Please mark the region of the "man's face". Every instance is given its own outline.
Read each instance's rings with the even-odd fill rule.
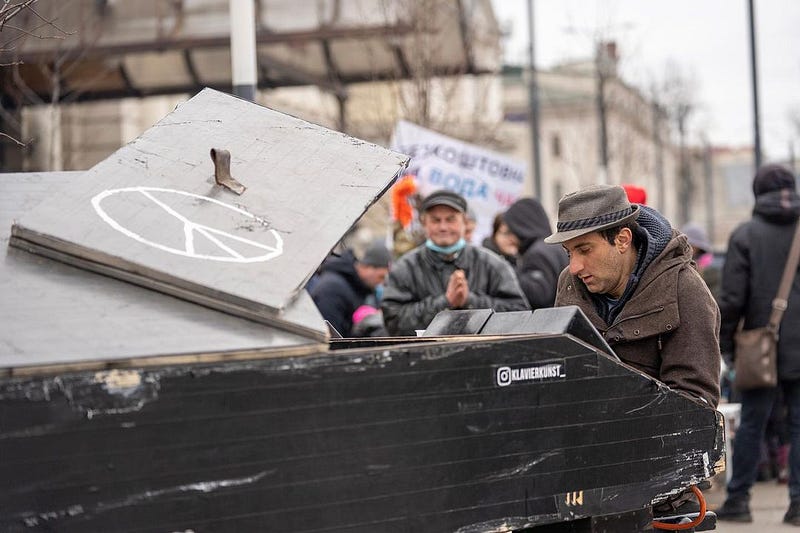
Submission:
[[[519,254],[519,240],[516,236],[505,223],[501,223],[499,226],[497,231],[494,236],[495,243],[497,247],[504,255],[513,257]]]
[[[463,237],[465,229],[465,215],[457,210],[447,206],[441,205],[437,205],[427,210],[422,217],[422,221],[426,236],[438,246],[445,247],[453,245]]]
[[[357,270],[359,276],[363,283],[372,289],[374,289],[384,281],[389,271],[389,267],[381,267],[366,265],[358,265]]]
[[[477,224],[476,220],[466,219],[464,237],[467,242],[471,244],[473,234]]]
[[[623,293],[627,285],[631,263],[625,259],[626,252],[635,252],[631,246],[629,236],[631,230],[623,229],[615,239],[615,244],[611,244],[598,232],[594,232],[580,236],[565,242],[563,246],[569,257],[569,267],[570,273],[580,278],[590,292],[597,294],[606,294],[614,298],[619,298]]]

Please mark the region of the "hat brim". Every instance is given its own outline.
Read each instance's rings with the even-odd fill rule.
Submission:
[[[544,242],[550,244],[557,244],[562,243],[583,235],[616,226],[621,225],[637,218],[640,212],[639,205],[635,204],[631,204],[633,211],[628,215],[618,220],[596,226],[554,233],[544,239]]]
[[[449,207],[461,213],[465,213],[464,209],[457,201],[446,198],[441,198],[428,205],[425,205],[423,212],[427,212],[434,207],[439,206],[444,206]]]

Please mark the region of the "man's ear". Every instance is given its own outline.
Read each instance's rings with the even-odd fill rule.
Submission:
[[[633,238],[630,228],[623,227],[616,236],[615,241],[615,245],[619,252],[623,253],[631,247]]]

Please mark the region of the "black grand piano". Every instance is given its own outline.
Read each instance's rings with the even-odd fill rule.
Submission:
[[[408,162],[405,156],[208,89],[183,104],[140,137],[85,173],[0,174],[0,236],[4,245],[0,279],[0,532],[378,532],[643,531],[652,529],[652,503],[705,481],[725,468],[722,414],[622,364],[576,308],[517,313],[447,312],[436,317],[422,337],[385,339],[329,339],[326,327],[302,286],[342,235],[392,183]]]

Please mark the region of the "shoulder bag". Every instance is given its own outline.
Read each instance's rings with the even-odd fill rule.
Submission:
[[[795,233],[776,297],[772,303],[772,309],[767,326],[746,330],[741,329],[741,324],[734,336],[735,353],[734,358],[734,368],[735,372],[734,385],[738,390],[747,390],[759,388],[775,387],[778,381],[777,370],[777,344],[779,333],[779,328],[783,313],[787,308],[788,296],[797,268],[800,257],[800,219],[797,223]]]

